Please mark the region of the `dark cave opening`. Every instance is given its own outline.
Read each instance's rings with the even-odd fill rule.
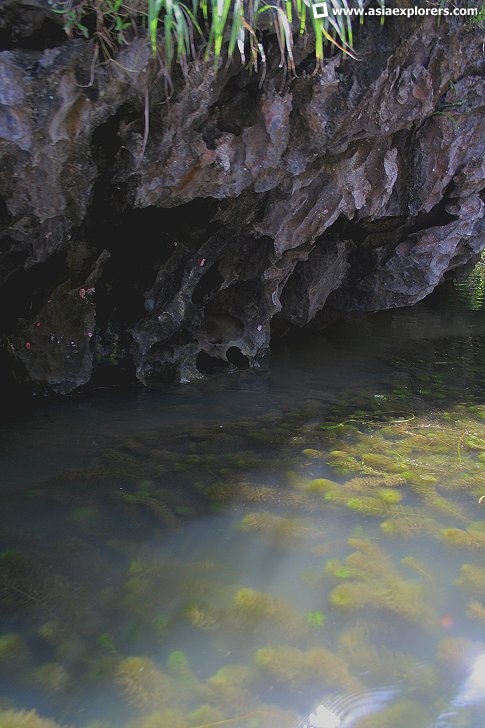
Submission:
[[[23,10],[7,8],[0,15],[0,51],[18,49],[37,51],[58,47],[68,40],[66,33],[61,24],[50,18],[45,17],[44,11],[32,7],[27,9],[24,5]]]
[[[11,216],[4,198],[0,196],[0,231],[7,227],[11,220]],[[5,248],[0,239],[0,250],[5,253]]]
[[[66,278],[67,272],[66,254],[62,252],[52,256],[45,262],[34,265],[26,269],[22,266],[13,274],[2,288],[0,294],[0,330],[7,333],[14,329],[17,319],[32,319],[48,300],[53,290]]]
[[[413,232],[417,232],[423,230],[434,227],[440,227],[445,226],[459,219],[457,215],[453,215],[445,209],[452,201],[452,194],[454,186],[452,181],[445,190],[442,198],[432,209],[427,212],[421,212],[413,218]]]
[[[119,330],[124,330],[146,315],[145,293],[150,290],[160,269],[177,250],[184,249],[196,251],[219,226],[211,222],[218,205],[216,200],[199,198],[182,206],[170,208],[147,207],[143,208],[132,208],[126,202],[126,185],[113,183],[112,173],[120,156],[123,152],[121,126],[134,123],[139,117],[138,111],[130,106],[122,106],[116,113],[94,132],[91,144],[91,149],[99,174],[93,193],[93,199],[82,234],[86,240],[100,250],[109,250],[110,258],[96,287],[97,327],[102,331],[110,325]]]
[[[421,212],[414,216],[383,217],[376,220],[362,219],[348,219],[342,216],[319,237],[313,246],[313,254],[321,248],[324,255],[326,246],[331,250],[336,241],[351,241],[347,255],[349,270],[344,279],[330,294],[312,320],[318,324],[313,328],[308,324],[301,327],[285,317],[285,304],[292,291],[293,298],[305,295],[305,276],[300,277],[300,273],[309,264],[305,261],[298,262],[279,294],[283,309],[274,316],[271,322],[271,341],[273,346],[279,342],[303,339],[316,334],[320,326],[319,317],[323,328],[330,326],[342,317],[338,300],[339,292],[344,289],[358,294],[360,283],[376,265],[392,255],[397,245],[404,241],[412,241],[414,234],[424,230],[443,227],[460,218],[445,209],[452,204],[453,182],[446,189],[441,200],[427,212]],[[458,257],[457,264],[462,261]],[[322,310],[325,315],[321,318]]]
[[[229,362],[235,366],[240,369],[248,369],[250,365],[248,358],[244,355],[238,347],[233,346],[228,348],[226,352],[226,357]]]
[[[229,76],[216,103],[209,108],[209,118],[203,121],[198,130],[200,131],[205,142],[209,149],[214,149],[216,140],[225,132],[238,136],[242,133],[243,129],[252,125],[259,111],[260,101],[262,93],[258,79],[242,78],[240,74]]]
[[[145,294],[152,286],[160,269],[176,251],[178,246],[196,250],[208,236],[207,230],[213,207],[204,200],[196,200],[181,207],[165,209],[152,207],[141,209],[128,208],[113,218],[98,222],[95,230],[87,232],[88,239],[95,242],[97,246],[106,248],[110,254],[110,258],[96,287],[96,297],[98,325],[102,330],[113,316],[121,326],[130,326],[146,315]],[[205,295],[204,282],[199,290]]]
[[[214,265],[204,274],[195,287],[192,296],[192,301],[196,304],[201,304],[210,294],[210,293],[218,290],[224,281],[223,277],[220,273],[217,266]]]
[[[376,220],[363,219],[359,220],[353,219],[349,220],[341,216],[324,234],[323,239],[327,238],[331,235],[337,235],[342,240],[349,239],[360,245],[364,243],[373,248],[384,246],[392,242],[398,243],[405,239],[410,234],[434,227],[443,227],[458,219],[458,217],[447,211],[446,207],[451,203],[450,194],[452,190],[451,186],[446,190],[442,199],[428,212],[423,211],[414,216],[383,217]]]
[[[204,375],[210,375],[215,374],[227,368],[228,367],[228,363],[216,357],[212,357],[204,351],[200,351],[197,355],[195,363],[197,370]]]

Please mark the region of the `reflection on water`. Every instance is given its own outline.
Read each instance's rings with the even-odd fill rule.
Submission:
[[[0,526],[0,728],[212,728],[295,728],[299,725],[348,728],[481,728],[485,723],[485,510],[477,502],[485,492],[485,349],[482,272],[461,284],[412,309],[386,313],[327,332],[323,339],[276,352],[270,370],[179,389],[121,394],[51,404],[6,423],[0,441],[3,468]]]
[[[460,298],[468,309],[474,311],[479,311],[485,309],[485,260],[482,259],[476,266],[467,280],[460,282],[455,282],[455,290]]]

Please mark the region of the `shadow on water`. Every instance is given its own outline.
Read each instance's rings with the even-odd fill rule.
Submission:
[[[279,347],[267,372],[249,373],[180,389],[112,394],[52,404],[11,419],[0,435],[2,510],[0,516],[0,728],[210,728],[291,728],[324,720],[324,709],[347,712],[336,725],[369,728],[482,727],[485,722],[485,677],[481,668],[485,616],[485,520],[478,500],[485,494],[485,358],[483,270],[478,268],[468,283],[452,284],[413,309],[385,313],[330,330],[316,340]]]

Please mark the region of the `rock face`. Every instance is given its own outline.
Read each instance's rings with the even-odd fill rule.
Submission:
[[[357,61],[333,54],[320,72],[312,75],[309,51],[297,47],[298,77],[290,78],[269,61],[265,80],[235,66],[215,76],[211,65],[195,64],[185,80],[175,74],[173,94],[167,99],[164,80],[154,74],[145,40],[136,38],[112,63],[99,64],[92,41],[64,40],[47,2],[0,3],[3,48],[0,57],[0,224],[0,320],[6,364],[34,392],[66,394],[83,385],[134,380],[190,381],[219,369],[256,366],[268,350],[270,338],[296,327],[321,327],[343,316],[416,303],[455,271],[476,261],[485,244],[485,153],[483,33],[455,17],[437,27],[435,18],[391,20],[383,28],[370,22],[356,34]],[[14,7],[25,6],[22,22]]]

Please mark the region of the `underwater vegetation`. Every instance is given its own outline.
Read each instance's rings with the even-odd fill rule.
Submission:
[[[224,718],[224,714],[214,707],[202,705],[188,715],[172,710],[157,712],[145,717],[131,721],[127,724],[125,728],[176,728],[214,728],[229,726],[233,728],[294,728],[296,716],[272,706],[264,707],[254,710],[245,711],[238,715],[228,718]]]
[[[18,529],[4,517],[0,532],[0,609],[6,620],[0,641],[1,728],[260,728],[293,728],[330,690],[353,694],[384,685],[398,685],[403,694],[378,713],[358,719],[357,728],[428,728],[436,714],[429,708],[446,700],[450,674],[458,683],[481,646],[477,636],[485,621],[485,521],[477,503],[485,483],[485,405],[466,399],[444,405],[437,390],[447,390],[423,365],[416,375],[427,399],[440,405],[421,413],[409,397],[410,380],[396,382],[388,394],[358,393],[323,408],[321,400],[290,413],[269,413],[220,425],[158,429],[96,451],[87,467],[63,471],[13,503],[20,515]],[[38,538],[25,537],[43,502],[51,509],[60,533],[53,534],[41,523]],[[26,712],[15,699],[14,681],[43,710]],[[98,697],[92,716],[82,718],[87,695]]]
[[[404,685],[415,694],[424,691],[430,690],[436,687],[438,680],[434,667],[415,657],[411,654],[387,647],[382,640],[382,635],[370,629],[368,623],[362,623],[356,622],[354,625],[342,630],[338,639],[339,652],[345,656],[349,665],[353,672],[369,676],[383,684],[390,683]]]
[[[485,568],[472,564],[462,564],[460,572],[460,576],[455,582],[456,585],[461,587],[465,591],[485,596]]]
[[[5,711],[0,709],[0,725],[4,728],[66,728],[64,726],[48,719],[41,718],[36,711],[23,711],[7,710]]]
[[[404,515],[390,518],[385,520],[380,523],[380,528],[385,535],[392,536],[399,538],[414,538],[421,535],[438,536],[440,532],[440,525],[433,519],[420,514],[416,511],[416,515]]]
[[[292,629],[298,626],[298,613],[291,608],[286,602],[271,595],[248,588],[242,588],[235,593],[231,607],[231,621],[233,617],[236,623],[240,621],[253,627],[266,620],[270,622],[279,622],[283,624],[283,628],[291,633]]]
[[[28,668],[30,661],[30,656],[27,645],[24,639],[21,635],[14,633],[5,633],[0,635],[0,673],[4,672],[17,673]]]
[[[310,530],[302,519],[292,518],[285,516],[280,516],[264,511],[250,512],[242,517],[239,528],[243,531],[251,531],[259,533],[273,544],[293,548],[298,541],[306,536]]]
[[[472,600],[468,602],[466,610],[466,614],[469,619],[485,624],[485,604],[476,600]]]
[[[189,728],[190,725],[184,713],[180,711],[169,709],[165,709],[167,710],[157,711],[145,716],[128,722],[126,728],[170,728],[173,726],[179,726],[182,728]]]
[[[311,636],[312,632],[308,615],[300,612],[284,599],[246,587],[237,589],[228,589],[219,592],[219,602],[217,606],[206,597],[190,603],[185,607],[184,616],[194,628],[210,632],[220,630],[227,635],[225,644],[230,645],[234,640],[238,641],[241,637],[251,639],[257,634],[269,636],[291,642]]]
[[[352,676],[344,659],[336,653],[323,648],[316,648],[303,651],[295,647],[281,646],[268,646],[257,651],[255,657],[255,664],[264,675],[268,675],[282,685],[292,690],[308,689],[320,685],[326,685],[350,690],[359,689],[361,686],[358,680]]]
[[[437,648],[437,660],[439,665],[458,672],[463,672],[465,666],[469,663],[471,664],[471,658],[475,657],[481,652],[481,645],[468,639],[461,637],[454,637],[448,636],[439,641]]]
[[[473,551],[481,550],[485,549],[485,533],[470,528],[466,530],[455,528],[449,528],[441,531],[441,536],[444,542],[448,545],[454,546],[468,550]]]
[[[42,688],[49,693],[59,693],[64,690],[65,690],[69,682],[69,675],[63,665],[58,663],[44,663],[37,668],[34,673],[34,680]]]
[[[173,679],[159,670],[151,659],[144,657],[130,657],[121,661],[116,672],[116,683],[120,686],[123,697],[130,705],[144,712],[150,712],[166,708],[172,703],[180,703],[184,698],[184,693]]]
[[[161,523],[170,526],[175,526],[177,522],[176,516],[166,501],[166,497],[164,491],[157,487],[153,481],[149,480],[144,480],[137,484],[136,489],[122,494],[121,497],[122,501],[132,507],[140,506],[152,513]]]
[[[330,597],[330,603],[333,607],[345,610],[356,611],[372,608],[385,610],[424,628],[433,625],[436,621],[436,615],[430,604],[429,597],[426,593],[427,584],[406,579],[391,558],[382,548],[368,540],[358,539],[349,539],[349,545],[357,549],[341,562],[332,561],[327,567],[327,572],[338,579],[343,575],[344,581],[333,588]]]
[[[262,727],[266,725],[278,725],[277,720],[281,721],[280,725],[290,726],[297,720],[292,713],[279,710],[276,706],[265,705],[258,701],[248,688],[255,680],[255,672],[249,666],[227,665],[202,682],[196,677],[185,654],[176,650],[167,658],[167,673],[163,672],[152,660],[144,657],[131,657],[120,661],[116,673],[115,681],[128,705],[144,716],[128,721],[127,728],[141,728],[179,726],[190,728],[206,728],[220,724]]]

